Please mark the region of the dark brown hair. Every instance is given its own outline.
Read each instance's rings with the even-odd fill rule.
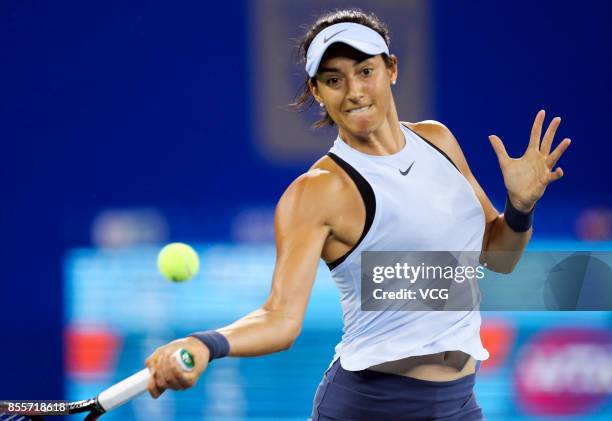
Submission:
[[[298,57],[300,57],[300,64],[304,65],[306,61],[307,52],[310,45],[317,34],[329,26],[339,23],[348,22],[357,23],[368,27],[379,33],[383,37],[388,47],[390,44],[390,33],[388,28],[374,13],[367,13],[357,8],[349,9],[337,10],[320,15],[306,33],[298,42],[296,46]],[[309,89],[307,76],[306,81],[296,96],[295,101],[288,105],[294,109],[300,111],[304,111],[308,109],[316,102]],[[318,128],[326,126],[333,126],[334,122],[326,111],[323,111],[321,119],[313,124],[313,127]],[[382,54],[387,67],[391,67],[392,63],[390,57],[385,54]],[[317,85],[316,76],[309,79],[313,85]]]

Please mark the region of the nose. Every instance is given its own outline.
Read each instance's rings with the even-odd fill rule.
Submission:
[[[363,86],[363,82],[358,79],[360,78],[350,77],[347,80],[347,93],[346,98],[353,104],[360,104],[364,96],[363,91],[364,91]]]

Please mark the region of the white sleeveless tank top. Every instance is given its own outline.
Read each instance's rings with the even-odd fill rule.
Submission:
[[[444,152],[408,128],[400,125],[405,138],[405,147],[395,154],[383,156],[368,155],[353,149],[338,137],[328,155],[347,172],[359,189],[366,206],[366,224],[360,240],[346,255],[329,265],[332,277],[340,291],[344,325],[342,340],[336,347],[333,362],[339,357],[343,368],[351,371],[362,370],[381,363],[413,356],[456,350],[463,351],[478,360],[486,360],[489,356],[480,339],[480,311],[361,311],[361,251],[481,251],[486,219],[482,207],[471,186]]]

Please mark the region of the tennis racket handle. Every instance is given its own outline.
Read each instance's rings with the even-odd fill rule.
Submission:
[[[145,392],[151,376],[148,368],[146,368],[114,385],[102,392],[98,396],[98,403],[105,411],[109,411],[121,405]]]
[[[180,368],[184,371],[192,371],[194,367],[194,359],[191,353],[184,348],[180,348],[173,353],[173,356],[177,362]]]
[[[98,403],[105,411],[109,411],[121,405],[145,392],[151,376],[148,368],[146,368],[112,386],[98,395]],[[194,364],[194,360],[192,354],[183,348],[180,348],[172,354],[183,371],[192,371]]]

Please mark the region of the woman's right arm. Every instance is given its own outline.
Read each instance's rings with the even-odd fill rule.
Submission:
[[[338,192],[339,182],[337,176],[329,172],[314,169],[296,179],[285,192],[278,203],[275,214],[275,233],[277,253],[271,289],[268,297],[261,307],[227,326],[217,329],[229,342],[231,356],[254,356],[268,354],[288,349],[299,335],[324,244],[331,230],[328,222],[335,212],[333,208]],[[208,348],[195,337],[186,337],[158,348],[145,362],[153,374],[148,390],[155,399],[166,389],[185,389],[194,385],[208,364]],[[171,355],[179,348],[185,348],[194,355],[195,366],[193,371],[187,372],[181,371]]]
[[[267,354],[288,349],[299,335],[324,244],[330,231],[327,221],[326,210],[322,203],[330,200],[323,197],[326,189],[325,174],[318,170],[313,170],[294,181],[280,199],[275,214],[275,234],[277,253],[271,289],[268,298],[260,308],[228,326],[216,330],[229,340],[231,356],[253,356]]]

